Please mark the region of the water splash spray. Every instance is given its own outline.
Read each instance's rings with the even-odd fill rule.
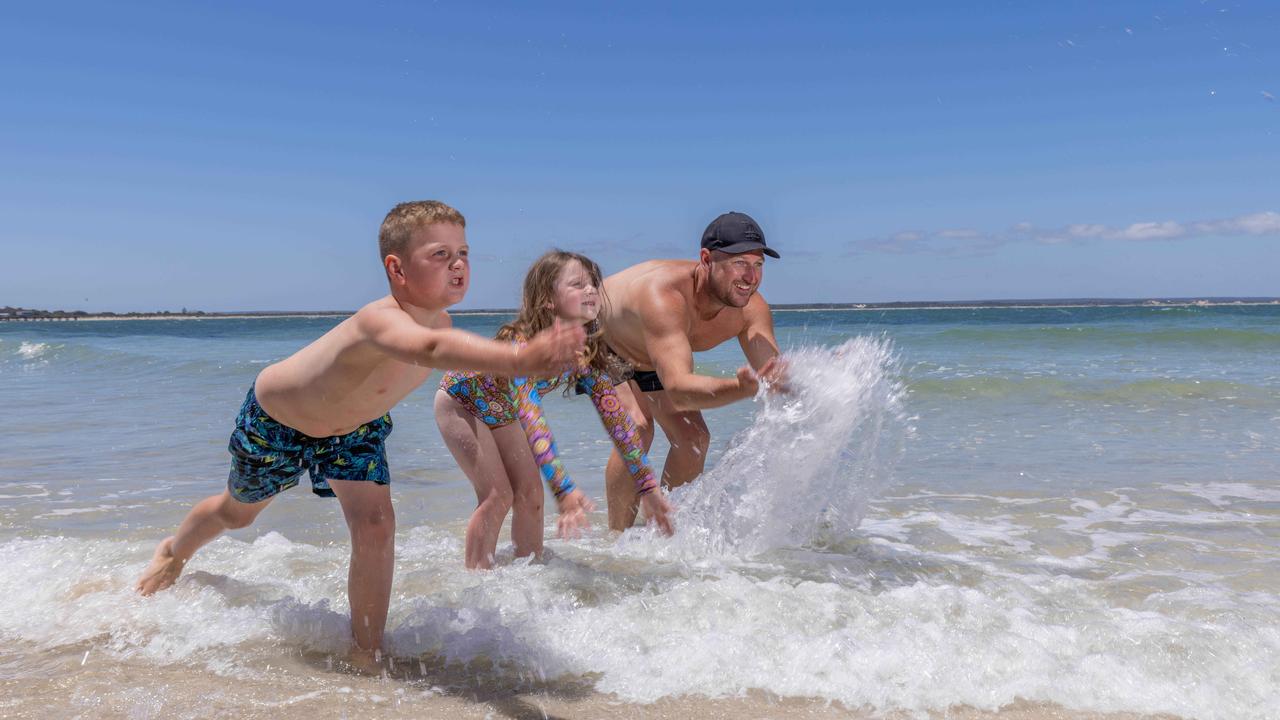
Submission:
[[[826,528],[838,534],[853,529],[863,517],[867,502],[886,487],[908,429],[903,409],[899,362],[887,338],[856,337],[835,348],[803,348],[787,355],[789,395],[774,395],[764,392],[756,398],[762,407],[751,425],[736,435],[719,462],[694,482],[673,492],[678,530],[672,549],[690,554],[748,556],[777,548],[802,546],[815,541]]]

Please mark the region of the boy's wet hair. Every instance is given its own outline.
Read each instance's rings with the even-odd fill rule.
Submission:
[[[384,259],[390,254],[404,259],[414,230],[436,223],[452,223],[465,228],[466,222],[462,214],[455,209],[441,202],[432,200],[402,202],[393,207],[387,214],[380,228],[379,237],[380,258]]]
[[[609,301],[603,287],[603,276],[598,264],[583,254],[557,249],[545,253],[532,264],[524,280],[521,306],[515,319],[500,328],[496,338],[504,340],[527,340],[553,324],[556,316],[551,308],[554,299],[556,282],[567,264],[573,261],[580,263],[597,289],[603,315]],[[599,318],[586,325],[587,338],[582,360],[587,366],[603,371],[617,379],[628,371],[623,361],[604,347]]]

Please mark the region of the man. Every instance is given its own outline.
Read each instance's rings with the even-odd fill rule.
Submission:
[[[762,229],[744,213],[730,212],[717,217],[704,231],[698,260],[657,260],[641,263],[606,278],[604,285],[608,301],[602,314],[605,341],[612,350],[635,366],[634,378],[616,388],[620,400],[637,424],[646,452],[652,444],[655,420],[672,445],[663,470],[663,483],[672,489],[690,481],[702,472],[711,437],[700,411],[754,396],[761,382],[779,388],[782,370],[770,309],[757,290],[763,276],[764,255],[779,259],[779,253],[767,247]],[[624,461],[614,452],[610,457],[605,475],[610,529],[621,531],[633,525],[637,512],[636,492]],[[694,374],[693,351],[707,351],[736,336],[748,361],[731,379]]]

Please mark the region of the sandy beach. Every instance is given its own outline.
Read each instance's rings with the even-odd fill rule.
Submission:
[[[352,718],[484,720],[590,720],[598,718],[649,720],[788,720],[869,719],[906,720],[920,716],[905,712],[875,712],[818,699],[781,698],[756,691],[732,698],[668,697],[649,704],[631,703],[591,690],[589,682],[558,681],[532,682],[495,674],[487,663],[471,667],[429,666],[426,660],[403,661],[393,677],[370,678],[331,669],[321,657],[300,657],[271,669],[267,677],[212,679],[193,684],[190,673],[182,669],[96,659],[90,650],[88,657],[71,653],[44,657],[38,666],[21,667],[12,654],[1,655],[0,716],[17,720],[42,720],[49,717],[142,720],[193,718],[259,718],[275,720],[314,720],[318,718]],[[995,710],[960,707],[926,713],[924,717],[955,720],[1126,720],[1172,718],[1167,716],[1071,711],[1058,706],[1018,702]],[[315,690],[308,687],[316,676],[324,676],[327,689]]]

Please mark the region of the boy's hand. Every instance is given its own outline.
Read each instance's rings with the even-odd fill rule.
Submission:
[[[526,344],[516,349],[513,364],[513,376],[536,376],[557,375],[573,365],[585,343],[586,335],[581,325],[561,323],[557,318],[553,326],[537,334]]]
[[[671,504],[658,487],[641,497],[641,504],[649,521],[656,525],[662,534],[669,537],[673,535],[674,529],[670,516],[673,511]]]
[[[586,514],[596,509],[595,503],[579,489],[575,489],[558,500],[559,517],[557,523],[557,536],[564,539],[575,538],[589,526],[589,520]]]

